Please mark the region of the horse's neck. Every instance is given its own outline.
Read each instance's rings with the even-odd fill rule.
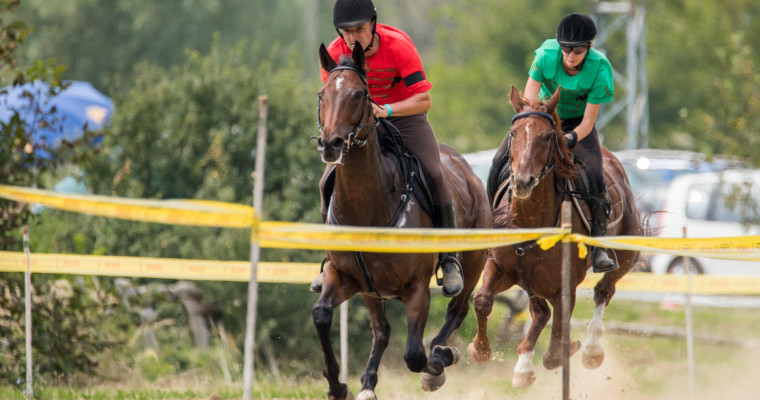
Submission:
[[[517,199],[513,197],[511,200],[511,211],[514,216],[514,220],[517,226],[524,228],[553,227],[557,224],[558,211],[561,205],[562,200],[560,195],[555,188],[555,173],[552,171],[544,177],[532,191],[530,197],[524,200]]]
[[[393,191],[395,170],[380,150],[376,134],[372,134],[363,148],[355,148],[346,154],[343,163],[336,170],[336,178],[333,202],[334,211],[344,218],[338,219],[340,223],[350,225],[364,225],[383,226],[389,223],[398,204],[392,197],[398,197],[398,193]]]

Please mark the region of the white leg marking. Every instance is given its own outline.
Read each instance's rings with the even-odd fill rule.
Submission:
[[[597,368],[602,364],[604,357],[604,351],[600,340],[604,332],[604,327],[603,318],[605,307],[602,303],[595,308],[594,315],[587,329],[588,336],[583,348],[583,355],[582,360],[585,367],[589,369],[593,369]]]

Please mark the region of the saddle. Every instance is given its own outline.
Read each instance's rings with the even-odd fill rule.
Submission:
[[[422,210],[434,220],[434,207],[431,184],[426,177],[425,168],[417,157],[406,148],[397,128],[389,121],[385,119],[380,119],[380,124],[377,129],[377,133],[381,150],[384,154],[393,156],[397,161],[397,172],[403,177],[404,188],[400,190],[402,194],[401,199],[402,204],[409,201],[412,195],[416,198]],[[335,169],[333,169],[326,178],[323,190],[323,197],[329,210],[335,183]],[[389,226],[395,226],[399,216],[397,215]],[[399,189],[394,187],[394,191]]]
[[[576,179],[555,180],[555,184],[559,192],[568,195],[579,214],[587,232],[591,233],[591,213],[587,202],[593,197],[592,193],[598,192],[595,182],[587,166],[577,161],[574,161],[579,173]],[[494,162],[491,168],[487,182],[487,193],[493,210],[497,207],[505,196],[509,196],[509,178],[511,171],[507,151],[504,156]],[[623,218],[624,208],[623,201],[624,197],[622,189],[612,173],[607,163],[603,163],[603,173],[609,196],[610,206],[610,219],[608,225],[608,234],[612,233]]]

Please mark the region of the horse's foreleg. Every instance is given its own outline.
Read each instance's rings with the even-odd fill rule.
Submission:
[[[543,357],[543,364],[546,369],[556,369],[562,365],[563,355],[563,340],[564,330],[562,314],[564,307],[560,296],[552,301],[553,308],[553,321],[549,345]],[[576,340],[570,343],[570,357],[580,349],[580,342]],[[569,312],[572,314],[576,299],[575,293],[572,292],[570,298]]]
[[[530,309],[532,320],[527,332],[523,340],[518,346],[517,350],[518,354],[518,360],[515,366],[512,382],[512,385],[517,388],[527,388],[535,381],[534,368],[532,364],[532,360],[535,354],[535,345],[541,332],[545,327],[551,315],[551,311],[546,300],[532,296],[530,299]]]
[[[493,306],[496,294],[505,290],[512,286],[514,282],[510,281],[502,274],[498,265],[492,257],[489,257],[486,262],[483,273],[482,286],[474,296],[473,305],[476,314],[477,322],[477,331],[472,343],[468,346],[468,351],[470,358],[476,362],[482,363],[490,360],[492,353],[487,333],[488,318],[492,311]]]
[[[340,368],[333,349],[330,335],[333,313],[334,308],[354,294],[341,290],[340,279],[337,273],[330,264],[326,265],[322,293],[316,303],[314,304],[312,312],[313,322],[316,328],[322,351],[323,361],[323,376],[327,379],[329,387],[328,395],[328,399],[333,400],[341,400],[353,398],[346,384],[342,384],[339,379]]]
[[[364,372],[361,378],[362,389],[358,397],[359,400],[372,400],[376,399],[374,391],[378,380],[377,373],[380,362],[384,352],[388,345],[390,333],[391,329],[386,316],[383,302],[373,297],[363,294],[362,299],[369,312],[370,320],[370,330],[372,338],[372,345],[368,362]]]
[[[482,271],[482,267],[485,262],[485,250],[477,251],[463,252],[462,257],[462,263],[465,274],[464,283],[464,287],[461,293],[449,301],[444,325],[430,343],[430,351],[434,350],[437,346],[446,347],[449,339],[455,330],[459,328],[469,312],[469,298],[481,277]],[[447,367],[451,364],[446,364]]]

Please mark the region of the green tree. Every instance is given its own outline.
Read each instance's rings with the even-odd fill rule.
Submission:
[[[257,155],[258,97],[267,94],[269,101],[264,208],[261,215],[265,220],[318,222],[320,217],[317,186],[323,168],[314,143],[308,138],[316,133],[316,94],[318,82],[304,78],[300,64],[282,65],[257,46],[250,46],[244,41],[226,51],[216,42],[207,54],[188,50],[185,63],[167,70],[144,62],[135,69],[132,89],[114,97],[117,111],[99,152],[81,171],[92,193],[132,198],[155,199],[179,198],[212,200],[251,205],[255,160]],[[250,230],[174,226],[107,219],[45,209],[42,224],[34,229],[32,247],[39,252],[99,254],[195,259],[246,260],[250,257]],[[199,282],[204,292],[204,302],[223,310],[222,323],[242,343],[244,332],[247,285],[227,282]],[[259,310],[299,309],[301,321],[309,321],[310,311],[302,306],[309,292],[300,286],[301,296],[260,296]],[[320,252],[262,249],[262,259],[268,261],[322,261]],[[280,315],[264,313],[261,328],[280,336],[293,329]]]

